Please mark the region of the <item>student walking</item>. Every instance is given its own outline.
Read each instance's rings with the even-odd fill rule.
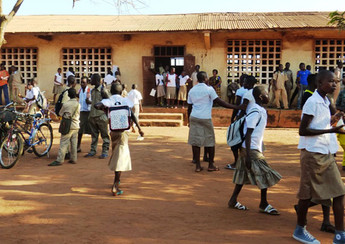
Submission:
[[[142,101],[142,95],[137,89],[137,85],[135,84],[132,85],[132,89],[128,94],[128,98],[133,104],[133,112],[138,121],[139,121],[139,113],[142,112],[143,112]],[[135,132],[135,124],[133,124],[133,132]]]
[[[208,171],[217,171],[220,169],[214,165],[215,147],[215,138],[211,115],[213,103],[214,101],[223,107],[233,109],[241,109],[241,107],[227,103],[219,98],[213,88],[206,85],[207,79],[207,74],[202,71],[197,74],[198,82],[189,92],[187,102],[188,104],[189,132],[188,144],[192,145],[193,158],[193,162],[195,162],[196,166],[195,172],[199,172],[203,170],[200,164],[200,147],[204,147],[209,156],[208,161]]]
[[[62,69],[58,67],[57,72],[54,77],[54,81],[53,94],[54,94],[53,99],[53,104],[55,104],[56,100],[56,96],[61,94],[64,90],[62,79]]]
[[[249,184],[256,185],[261,191],[261,200],[259,206],[260,212],[271,215],[279,215],[278,211],[267,202],[267,189],[278,183],[281,179],[281,175],[269,166],[263,154],[263,147],[262,149],[264,132],[267,122],[267,112],[262,106],[269,101],[268,95],[263,86],[258,86],[253,89],[253,95],[255,100],[255,104],[250,109],[245,120],[244,128],[245,140],[242,145],[241,152],[241,156],[236,165],[233,181],[236,184],[231,197],[228,203],[228,207],[240,210],[247,210],[248,208],[240,203],[237,199],[240,192],[244,184]]]
[[[111,191],[114,196],[122,195],[123,191],[119,188],[120,186],[120,179],[122,171],[128,171],[132,170],[131,160],[129,148],[128,143],[128,132],[124,130],[120,130],[116,131],[111,131],[110,135],[112,142],[112,155],[108,163],[109,169],[115,172],[114,182]],[[112,96],[108,99],[104,99],[99,103],[95,105],[95,108],[100,109],[107,109],[112,107],[116,105],[128,106],[130,109],[134,105],[130,99],[121,96],[122,90],[122,86],[119,84],[111,84],[111,92]],[[140,136],[145,136],[134,114],[131,112],[131,118],[138,128]]]
[[[178,105],[182,104],[182,108],[184,109],[185,103],[187,99],[187,89],[188,81],[191,80],[189,76],[187,75],[185,71],[182,71],[181,75],[179,77],[179,83],[180,85],[178,95]]]
[[[333,208],[336,230],[333,243],[345,243],[344,220],[344,201],[345,188],[333,154],[336,153],[338,148],[334,133],[345,133],[340,130],[343,126],[331,127],[331,114],[335,114],[335,110],[330,106],[330,102],[326,95],[335,91],[336,87],[335,77],[333,73],[322,69],[318,74],[316,80],[318,85],[317,89],[304,105],[302,113],[302,118],[299,130],[300,138],[298,147],[301,151],[300,161],[301,167],[301,176],[299,190],[297,196],[299,200],[297,208],[297,224],[293,234],[293,238],[304,243],[310,243],[317,244],[321,243],[306,230],[306,216],[312,199],[324,204],[330,204],[328,200],[333,198]]]

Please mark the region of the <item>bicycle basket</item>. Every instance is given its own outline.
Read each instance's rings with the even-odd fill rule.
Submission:
[[[15,120],[16,116],[13,112],[9,111],[0,111],[0,123],[7,122],[9,122]]]

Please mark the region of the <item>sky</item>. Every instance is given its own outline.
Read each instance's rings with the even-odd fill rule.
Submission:
[[[72,9],[72,0],[24,0],[22,5],[17,14],[18,15],[104,15],[133,14],[137,15],[148,14],[166,14],[189,13],[218,12],[268,12],[323,11],[345,10],[345,0],[289,0],[287,1],[277,0],[199,0],[131,0],[136,2],[137,9],[122,7],[119,12],[114,3],[118,0],[78,0]],[[3,0],[3,10],[5,14],[8,14],[17,0]],[[140,5],[140,1],[145,3]]]

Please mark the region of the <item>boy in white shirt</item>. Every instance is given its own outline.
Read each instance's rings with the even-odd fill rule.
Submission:
[[[64,88],[62,80],[62,69],[60,68],[58,68],[57,72],[54,77],[54,82],[53,95],[54,93],[53,100],[53,104],[55,104],[56,100],[56,95],[60,95],[64,90]]]
[[[238,196],[244,184],[248,184],[257,185],[261,192],[261,200],[259,206],[260,212],[272,215],[279,215],[279,212],[267,202],[267,189],[277,183],[281,178],[280,174],[271,168],[266,161],[262,150],[264,132],[267,122],[267,111],[261,106],[269,102],[268,95],[263,86],[258,86],[253,89],[253,95],[255,99],[255,103],[248,112],[245,121],[244,128],[245,140],[242,145],[241,152],[241,156],[236,165],[233,181],[236,184],[232,195],[228,203],[228,207],[240,210],[247,210],[248,208],[237,201]]]
[[[132,89],[128,94],[128,99],[134,104],[133,108],[133,112],[139,122],[139,112],[143,112],[142,101],[142,97],[141,93],[137,90],[137,85],[135,84],[132,85]],[[133,124],[132,132],[135,132],[135,124]]]
[[[188,81],[190,81],[191,80],[189,76],[188,75],[187,76],[185,71],[182,71],[181,75],[179,77],[179,82],[180,86],[178,94],[178,105],[179,105],[181,101],[182,105],[183,110],[184,108],[184,106],[187,99],[187,89]]]
[[[331,114],[335,114],[335,110],[331,105],[329,100],[325,95],[332,94],[336,89],[336,81],[333,73],[326,70],[321,70],[318,74],[316,80],[318,87],[311,97],[306,102],[302,111],[302,118],[299,129],[300,139],[298,147],[301,151],[300,163],[301,165],[301,177],[299,190],[297,196],[299,200],[297,210],[297,224],[293,234],[293,238],[303,243],[310,243],[317,244],[321,243],[306,230],[306,218],[308,210],[311,204],[311,199],[319,203],[331,205],[329,199],[333,199],[333,209],[336,229],[333,243],[345,243],[344,220],[344,200],[345,188],[333,154],[337,152],[338,147],[335,133],[345,134],[341,129],[344,126],[331,127]]]
[[[38,107],[36,105],[36,100],[40,91],[39,88],[40,87],[35,87],[34,81],[33,79],[29,81],[28,80],[27,87],[26,95],[24,98],[21,94],[17,95],[22,98],[26,103],[25,107],[23,111],[23,112],[31,114],[34,114],[36,108],[37,111],[38,109]]]
[[[104,79],[104,82],[108,90],[110,89],[112,83],[116,81],[116,78],[114,77],[112,72],[110,68],[109,67],[108,72]]]
[[[208,171],[217,171],[220,169],[214,165],[215,145],[215,141],[214,128],[213,128],[211,112],[212,112],[213,100],[223,107],[233,109],[241,109],[241,107],[226,103],[226,102],[219,98],[213,88],[205,84],[207,81],[207,76],[206,72],[202,71],[197,74],[198,82],[188,93],[188,110],[189,126],[190,128],[188,142],[192,147],[193,155],[193,162],[195,162],[196,166],[195,172],[201,172],[203,169],[200,164],[200,147],[204,147],[209,156],[208,161],[209,162]]]

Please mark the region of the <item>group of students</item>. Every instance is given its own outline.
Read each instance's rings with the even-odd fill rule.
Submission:
[[[95,157],[97,149],[99,133],[103,139],[102,152],[99,158],[102,159],[107,158],[111,138],[112,146],[112,154],[108,164],[110,169],[115,172],[114,184],[111,190],[114,195],[120,195],[124,192],[119,188],[121,172],[131,170],[131,162],[128,145],[128,131],[123,130],[110,132],[108,127],[109,117],[108,108],[114,106],[122,105],[127,106],[132,109],[136,106],[131,99],[137,94],[136,89],[136,85],[133,85],[132,90],[134,95],[132,97],[131,92],[125,97],[123,97],[123,86],[118,82],[113,82],[110,86],[111,95],[103,82],[100,75],[94,73],[91,77],[91,82],[92,90],[89,86],[87,77],[81,78],[81,87],[78,93],[75,89],[76,83],[75,76],[71,75],[67,77],[67,87],[59,96],[57,104],[61,104],[61,109],[56,106],[57,114],[63,118],[71,120],[70,129],[61,134],[59,152],[56,160],[47,166],[61,166],[65,160],[67,154],[69,159],[68,163],[75,164],[77,161],[77,153],[81,151],[80,147],[81,143],[82,135],[90,130],[91,136],[91,149],[84,157]],[[134,112],[131,112],[131,119],[138,128],[140,136],[144,135],[139,124]]]
[[[316,89],[303,106],[301,122],[299,130],[300,138],[298,147],[301,151],[300,163],[301,167],[301,174],[299,190],[297,196],[299,200],[295,208],[297,215],[297,224],[293,234],[294,239],[303,243],[311,243],[315,244],[321,243],[306,230],[306,219],[308,208],[321,203],[324,211],[324,219],[320,230],[334,233],[333,243],[345,243],[344,220],[344,201],[345,187],[336,163],[334,155],[337,151],[336,133],[345,135],[345,130],[342,130],[343,125],[333,127],[331,123],[343,117],[345,113],[337,112],[327,95],[332,95],[337,88],[337,79],[334,73],[330,71],[322,70],[315,77]],[[196,166],[195,173],[204,170],[200,163],[200,148],[204,146],[208,156],[208,171],[214,171],[219,169],[214,165],[215,143],[215,138],[211,114],[213,102],[217,103],[222,107],[234,109],[233,121],[241,112],[246,114],[243,131],[245,135],[244,140],[237,148],[240,152],[240,157],[230,166],[235,168],[233,179],[235,187],[228,203],[229,207],[237,210],[246,211],[247,207],[238,201],[239,194],[244,184],[256,185],[261,191],[261,199],[259,205],[260,212],[271,215],[279,215],[279,211],[267,202],[267,189],[280,181],[281,175],[269,166],[264,157],[263,135],[267,122],[267,112],[263,106],[269,102],[269,97],[264,87],[260,86],[253,87],[257,80],[251,76],[244,76],[241,80],[247,90],[239,103],[234,105],[227,103],[220,99],[212,88],[207,85],[208,80],[205,72],[199,72],[197,76],[199,82],[189,91],[188,102],[189,132],[188,143],[192,146],[193,162]],[[329,219],[329,208],[332,204],[335,218],[335,226],[331,225]]]
[[[166,108],[176,108],[180,105],[184,110],[187,99],[188,87],[191,83],[193,87],[197,82],[197,74],[200,69],[200,65],[196,65],[194,71],[190,76],[183,70],[179,76],[175,72],[175,68],[171,67],[170,71],[168,66],[164,69],[163,67],[159,67],[156,71],[155,80],[156,88],[157,106],[164,106],[164,99],[166,99]],[[221,96],[221,85],[222,81],[220,76],[218,74],[218,70],[214,69],[212,72],[212,75],[209,81],[209,85],[215,90],[219,97]]]

